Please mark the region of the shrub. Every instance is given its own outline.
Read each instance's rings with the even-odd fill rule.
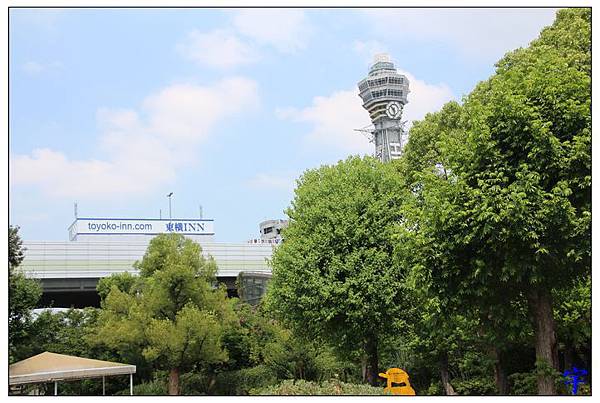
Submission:
[[[480,377],[473,377],[469,379],[453,379],[452,384],[456,392],[460,395],[494,395],[496,392],[496,388],[493,380],[488,378]]]
[[[250,395],[381,395],[385,394],[383,386],[379,388],[368,385],[343,383],[337,380],[324,381],[320,383],[301,380],[285,380],[280,384],[256,390],[251,390]]]
[[[511,390],[511,395],[538,395],[537,382],[537,376],[535,371],[529,371],[531,372],[519,373],[514,373],[508,377],[512,385]],[[570,388],[565,384],[566,378],[561,375],[556,371],[554,371],[550,374],[554,377],[558,395],[570,395]],[[585,394],[586,388],[584,387],[583,391],[578,390],[578,395]],[[583,385],[585,384],[580,384],[580,390]]]
[[[535,373],[531,372],[526,372],[524,373],[517,373],[511,374],[508,378],[512,385],[511,390],[511,395],[537,395],[537,381]]]
[[[156,379],[148,382],[144,382],[140,384],[134,384],[133,391],[134,396],[139,395],[146,395],[150,396],[163,395],[168,395],[167,383],[163,380],[158,380]],[[130,389],[128,388],[115,393],[115,395],[130,395]]]
[[[277,378],[270,368],[264,365],[259,365],[254,367],[233,371],[224,372],[217,375],[216,394],[221,395],[248,395],[252,389],[259,389],[274,385],[278,382]]]
[[[425,391],[425,395],[432,396],[437,396],[444,395],[444,393],[442,389],[442,387],[439,381],[434,381],[432,380],[430,385]]]

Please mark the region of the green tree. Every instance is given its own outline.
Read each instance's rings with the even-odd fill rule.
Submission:
[[[332,347],[321,341],[300,336],[277,321],[270,318],[261,305],[253,306],[238,300],[235,306],[238,323],[225,329],[223,343],[228,353],[228,361],[214,366],[207,371],[208,387],[204,389],[208,394],[247,395],[251,390],[275,384],[282,380],[289,379],[319,381],[337,377],[345,380],[348,369],[352,364],[338,357]]]
[[[526,48],[509,53],[497,65],[496,74],[478,86],[464,101],[463,105],[451,107],[459,112],[450,130],[440,130],[438,140],[439,150],[435,167],[425,162],[421,171],[414,174],[419,180],[418,210],[410,224],[419,231],[421,245],[428,251],[419,250],[421,265],[428,271],[436,294],[444,299],[444,304],[456,306],[474,304],[483,312],[486,308],[526,300],[531,315],[534,332],[538,372],[538,393],[556,394],[552,373],[558,369],[558,355],[553,310],[552,291],[567,287],[591,268],[591,122],[590,9],[569,9],[558,12],[556,21]],[[411,142],[416,141],[420,128],[424,133],[436,128],[436,122],[445,122],[445,110],[429,116],[411,132]]]
[[[8,256],[9,270],[9,312],[8,316],[9,336],[9,360],[13,362],[15,350],[27,337],[31,324],[31,310],[35,308],[41,296],[42,292],[41,286],[37,280],[26,278],[17,268],[24,258],[24,251],[22,246],[22,242],[18,234],[19,227],[9,226],[9,252]]]
[[[273,275],[265,300],[269,310],[300,334],[314,338],[318,337],[344,351],[362,350],[367,362],[366,380],[373,385],[378,384],[378,347],[385,339],[385,335],[397,330],[397,322],[402,319],[403,303],[406,299],[401,284],[402,272],[392,261],[393,245],[391,241],[391,227],[402,219],[400,209],[402,203],[399,178],[392,167],[369,157],[363,158],[351,157],[334,165],[306,171],[299,180],[291,206],[286,212],[290,219],[289,227],[285,231],[285,242],[275,250],[272,261]]]
[[[133,288],[137,283],[138,277],[128,272],[124,272],[101,278],[97,284],[96,289],[100,297],[101,301],[105,300],[108,295],[114,286],[119,290],[123,292],[128,294],[133,292]]]
[[[409,341],[425,368],[435,367],[439,371],[445,393],[450,394],[454,392],[449,382],[451,366],[455,368],[457,363],[452,363],[453,359],[461,360],[465,354],[485,354],[494,365],[483,365],[487,368],[493,368],[497,392],[503,395],[508,394],[507,363],[507,350],[513,347],[514,343],[529,342],[530,326],[521,300],[507,304],[500,294],[495,301],[489,295],[487,300],[478,304],[467,302],[453,293],[445,293],[438,287],[432,286],[430,270],[435,270],[439,275],[443,269],[439,242],[433,237],[429,237],[426,225],[431,223],[423,219],[431,204],[441,202],[445,199],[432,197],[432,192],[423,186],[434,180],[451,187],[454,179],[452,167],[454,155],[452,151],[460,149],[464,133],[465,112],[457,102],[448,102],[439,112],[427,115],[425,119],[414,124],[411,130],[411,136],[401,159],[395,162],[400,176],[404,179],[406,188],[411,189],[410,197],[406,199],[403,209],[406,223],[397,227],[396,235],[396,256],[400,260],[399,265],[410,268],[409,284],[417,298],[412,302],[418,313],[418,319],[412,326],[414,336]],[[446,257],[455,260],[475,259],[475,253],[463,250],[461,255],[450,255]],[[446,219],[442,212],[442,220]]]
[[[19,227],[15,226],[9,225],[8,234],[8,245],[9,249],[8,254],[9,269],[11,270],[16,267],[20,265],[20,264],[24,258],[24,249],[22,245],[22,241],[18,233]]]
[[[555,302],[554,311],[557,327],[557,336],[559,344],[563,353],[564,362],[563,369],[572,369],[573,365],[580,367],[582,363],[585,367],[589,368],[591,363],[590,357],[591,349],[592,312],[591,311],[591,275],[577,280],[572,287],[556,290],[553,296]],[[575,362],[578,356],[582,358],[579,363]]]
[[[198,244],[177,234],[166,234],[155,237],[151,242],[142,260],[135,263],[134,267],[139,270],[139,277],[133,285],[128,275],[109,280],[111,288],[102,303],[102,309],[93,342],[104,344],[127,354],[140,354],[157,368],[169,371],[169,394],[180,394],[180,373],[201,368],[209,364],[227,360],[227,353],[222,347],[221,339],[224,327],[233,320],[232,302],[226,299],[226,291],[222,288],[214,288],[216,265],[213,259],[205,259]],[[103,289],[108,283],[103,283],[99,288]]]

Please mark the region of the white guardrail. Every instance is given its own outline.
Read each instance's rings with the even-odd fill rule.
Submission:
[[[73,242],[61,241],[23,241],[25,257],[19,268],[27,277],[40,279],[53,278],[96,278],[107,277],[114,273],[121,273],[126,271],[136,273],[132,263],[142,258],[148,245],[144,242],[85,242],[77,241]],[[211,256],[215,259],[218,268],[217,277],[235,277],[242,271],[246,272],[271,273],[268,263],[275,245],[263,244],[235,243],[207,243],[202,246],[202,254],[206,257]]]

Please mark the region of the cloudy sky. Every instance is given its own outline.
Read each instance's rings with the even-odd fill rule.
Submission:
[[[145,9],[10,9],[9,221],[20,226],[24,240],[67,240],[67,227],[73,222],[73,204],[76,200],[81,217],[156,218],[169,215],[167,193],[173,192],[173,217],[198,218],[200,204],[205,218],[214,218],[217,242],[242,242],[258,235],[258,223],[264,219],[282,218],[293,196],[294,181],[304,170],[335,162],[353,154],[373,154],[373,145],[353,129],[369,125],[368,114],[362,109],[356,83],[365,76],[374,53],[389,52],[400,71],[409,78],[411,94],[403,117],[410,122],[454,99],[458,100],[494,71],[494,63],[508,51],[526,45],[554,20],[555,9]]]

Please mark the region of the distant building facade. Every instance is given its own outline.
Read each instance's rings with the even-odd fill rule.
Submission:
[[[25,257],[18,269],[28,277],[39,279],[43,290],[41,306],[73,307],[100,306],[96,288],[99,279],[115,274],[126,272],[137,274],[137,270],[133,267],[133,263],[143,257],[151,239],[161,233],[179,233],[201,245],[203,257],[213,257],[217,264],[217,279],[226,285],[229,296],[237,296],[236,279],[241,272],[248,272],[252,276],[263,274],[270,278],[271,269],[268,262],[272,254],[274,244],[258,242],[252,245],[246,242],[232,243],[214,242],[214,221],[210,219],[84,218],[77,218],[69,227],[69,241],[37,241],[23,240]],[[265,290],[260,288],[260,281],[256,281],[254,289],[247,292],[248,297],[254,300],[256,294],[262,296]]]
[[[288,220],[277,219],[275,220],[269,220],[261,222],[259,226],[261,234],[261,239],[266,240],[273,239],[277,239],[282,240],[281,234],[282,230],[288,225]]]
[[[267,285],[271,278],[271,273],[261,272],[254,272],[244,271],[239,274],[237,278],[237,285],[238,295],[241,300],[250,304],[255,305],[259,303],[266,291]],[[282,232],[289,224],[289,220],[279,219],[265,220],[259,224],[260,234],[260,238],[251,239],[247,243],[258,244],[269,244],[273,246],[280,244],[283,240],[282,236]]]
[[[248,272],[240,272],[237,278],[237,289],[239,298],[246,303],[253,305],[257,305],[265,294],[268,282],[269,282],[272,276],[270,273]]]
[[[273,219],[264,221],[259,224],[260,232],[260,238],[254,238],[249,240],[248,243],[263,244],[272,244],[277,245],[283,241],[282,235],[282,231],[288,226],[289,221],[282,219]]]

